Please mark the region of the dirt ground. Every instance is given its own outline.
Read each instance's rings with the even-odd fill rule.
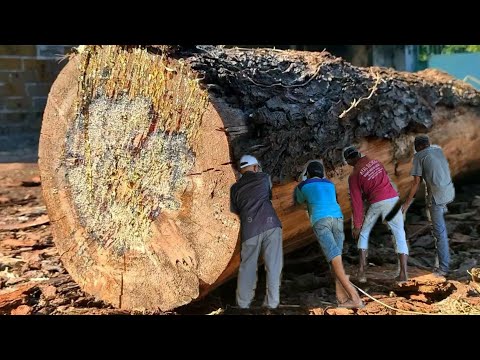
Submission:
[[[63,267],[60,256],[54,246],[48,217],[42,197],[37,165],[25,163],[0,164],[0,314],[210,314],[214,315],[243,314],[347,315],[388,314],[480,314],[480,206],[480,184],[471,184],[456,185],[457,195],[446,216],[451,249],[452,271],[447,280],[435,278],[430,274],[434,263],[434,241],[423,210],[424,204],[417,200],[410,210],[406,227],[411,253],[409,259],[409,281],[399,287],[393,280],[397,266],[390,234],[384,224],[377,224],[371,236],[369,254],[368,283],[359,285],[356,278],[357,257],[354,242],[347,237],[343,256],[347,274],[351,275],[352,282],[360,286],[362,298],[366,305],[363,309],[355,310],[335,308],[335,290],[328,268],[317,244],[313,244],[292,254],[286,255],[281,290],[281,306],[272,312],[261,308],[261,302],[265,289],[264,271],[260,267],[256,298],[251,310],[241,311],[234,306],[235,280],[229,282],[214,291],[201,300],[167,313],[137,310],[133,311],[119,310],[83,292]]]

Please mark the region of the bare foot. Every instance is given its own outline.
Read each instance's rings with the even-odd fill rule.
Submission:
[[[401,274],[398,276],[394,278],[396,279],[394,279],[397,283],[397,285],[401,285],[407,282],[408,280],[408,276],[405,274]]]
[[[349,296],[347,292],[342,285],[338,279],[335,279],[336,291],[336,295],[337,301],[338,303],[342,303],[346,302],[349,298]],[[348,274],[347,276],[347,280],[349,278]]]
[[[337,307],[341,308],[356,309],[360,309],[364,307],[365,305],[361,299],[360,299],[356,301],[352,300],[349,300],[343,303],[339,304],[338,305]]]
[[[358,273],[358,282],[361,283],[366,283],[367,281],[367,279],[364,273]]]

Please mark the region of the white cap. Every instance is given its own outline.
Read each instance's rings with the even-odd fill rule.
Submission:
[[[258,165],[258,162],[256,158],[250,155],[243,155],[240,160],[240,169],[241,169],[248,166],[254,165]]]

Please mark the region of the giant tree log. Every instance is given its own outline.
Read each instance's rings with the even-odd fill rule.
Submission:
[[[239,221],[229,210],[229,189],[237,174],[233,165],[243,152],[257,156],[274,181],[273,203],[283,223],[285,254],[314,241],[305,210],[292,205],[292,193],[299,173],[306,160],[322,157],[330,178],[336,183],[339,201],[346,219],[351,217],[346,184],[350,169],[343,163],[342,149],[351,143],[360,145],[361,151],[382,161],[403,194],[408,188],[413,136],[419,132],[429,133],[434,142],[443,147],[454,175],[480,167],[480,156],[477,148],[480,125],[480,94],[468,85],[443,73],[430,70],[412,74],[381,68],[358,68],[326,52],[317,53],[260,49],[231,49],[209,46],[190,48],[159,46],[86,46],[81,53],[72,57],[52,86],[44,115],[40,143],[39,160],[44,196],[53,228],[55,242],[66,268],[82,289],[120,308],[140,308],[169,310],[197,299],[236,274],[239,262]]]

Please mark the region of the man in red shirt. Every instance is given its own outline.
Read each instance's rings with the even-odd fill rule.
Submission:
[[[367,265],[367,260],[368,240],[370,232],[380,216],[384,222],[386,216],[399,200],[398,193],[393,187],[389,177],[383,165],[378,161],[362,155],[355,147],[349,146],[343,153],[345,159],[348,164],[354,168],[348,180],[353,220],[353,230],[352,232],[354,239],[358,239],[359,257],[360,255],[358,280],[362,283],[366,282],[365,270]],[[408,249],[404,227],[403,215],[400,210],[391,221],[386,221],[395,239],[395,249],[399,259],[400,269],[400,273],[397,279],[399,281],[405,281],[408,279],[407,274],[407,269]],[[364,218],[364,199],[369,205],[369,206]]]

